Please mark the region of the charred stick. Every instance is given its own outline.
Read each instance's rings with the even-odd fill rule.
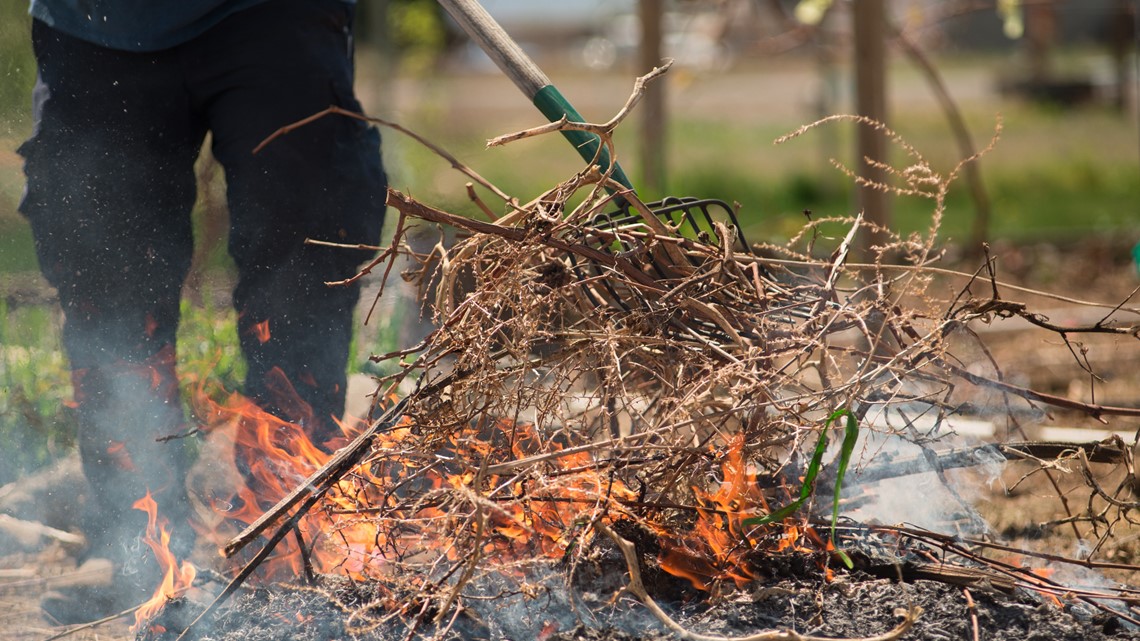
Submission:
[[[1100,442],[1095,441],[1083,443],[1041,442],[1010,443],[999,446],[1004,456],[1011,460],[1021,458],[1037,458],[1041,459],[1080,456],[1082,452],[1089,462],[1096,463],[1119,463],[1125,460],[1127,452],[1120,443]]]
[[[801,634],[793,630],[768,630],[745,636],[731,637],[695,633],[683,627],[665,612],[648,593],[642,580],[635,545],[602,523],[595,523],[594,528],[612,540],[622,553],[630,576],[625,590],[640,600],[658,620],[685,641],[822,641],[821,637]],[[906,609],[895,611],[903,617],[903,621],[895,628],[884,634],[865,638],[860,641],[893,641],[900,638],[910,629],[923,610],[916,605]],[[843,641],[832,639],[828,641]]]
[[[1112,594],[1091,592],[1086,590],[1075,590],[1032,572],[1030,568],[1023,568],[1007,563],[970,554],[957,546],[946,546],[954,553],[975,561],[987,563],[994,569],[1015,578],[1021,577],[1018,586],[1057,598],[1063,596],[1074,598],[1096,609],[1134,625],[1140,625],[1140,620],[1128,614],[1114,609],[1099,601],[1109,599],[1121,601],[1127,606],[1135,603],[1136,599],[1122,594]]]
[[[1136,601],[1135,597],[1118,594],[1091,594],[1086,591],[1075,591],[1059,583],[1033,573],[1031,569],[988,558],[966,549],[963,544],[974,545],[1012,551],[1034,557],[1089,567],[1114,567],[1118,569],[1140,570],[1140,566],[1091,562],[1032,552],[984,542],[970,540],[913,528],[889,527],[875,527],[881,531],[891,531],[936,544],[947,552],[986,566],[1019,582],[1019,586],[1038,591],[1044,594],[1060,595],[1067,594],[1100,611],[1135,625],[1140,625],[1140,619],[1106,606],[1097,600],[1112,599],[1131,604]]]
[[[192,628],[211,614],[228,600],[232,595],[270,554],[281,540],[296,528],[299,521],[323,496],[330,486],[324,486],[315,490],[289,518],[286,522],[279,527],[265,545],[242,569],[235,577],[199,616],[195,618],[177,638],[176,641],[184,641]]]
[[[942,534],[934,531],[898,526],[873,526],[873,531],[888,532],[934,543],[940,545],[947,543],[968,545],[973,547],[986,548],[1041,559],[1047,561],[1075,565],[1092,569],[1110,569],[1140,572],[1140,565],[1122,563],[1102,562],[1077,559],[1065,556],[1022,549],[994,542],[965,538],[959,536]]]
[[[306,585],[315,585],[316,579],[312,563],[310,549],[307,547],[302,532],[295,521],[291,528],[297,543],[302,560],[304,576]]]
[[[915,562],[903,564],[901,570],[895,565],[891,565],[888,572],[880,572],[874,567],[866,568],[870,573],[888,578],[901,571],[903,577],[909,580],[929,580],[951,585],[966,587],[985,587],[1008,594],[1013,592],[1017,585],[1017,581],[995,571],[984,568],[975,568],[943,562]]]
[[[327,483],[338,479],[359,462],[367,452],[375,435],[394,429],[400,422],[409,396],[394,405],[347,446],[337,451],[324,466],[314,473],[228,543],[223,550],[224,555],[229,558],[242,549],[298,503],[314,493],[323,493]]]
[[[109,615],[91,622],[80,624],[46,638],[44,641],[56,641],[82,631],[94,628],[102,625],[133,614],[147,604],[144,602],[115,614]],[[175,597],[187,588],[184,588],[176,592]]]

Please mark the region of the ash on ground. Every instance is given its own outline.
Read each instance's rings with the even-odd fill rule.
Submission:
[[[526,590],[509,581],[467,589],[463,605],[437,625],[430,605],[402,599],[377,583],[354,583],[341,577],[320,577],[317,586],[280,585],[250,590],[237,597],[208,625],[198,624],[188,637],[200,641],[264,641],[288,638],[294,641],[329,641],[333,640],[390,641],[418,638],[447,640],[582,641],[661,641],[678,638],[629,595],[619,591],[627,576],[617,568],[599,577],[588,571],[593,588],[584,588],[577,579],[569,587],[563,574],[552,573],[546,581],[528,582]],[[783,576],[717,596],[673,585],[672,599],[659,602],[687,631],[731,638],[768,630],[791,630],[804,635],[845,639],[882,635],[899,624],[898,609],[916,605],[924,611],[904,639],[942,640],[979,638],[994,641],[1096,641],[1140,639],[1140,631],[1082,605],[1054,603],[1030,591],[1018,590],[1009,593],[979,585],[966,588],[938,581],[921,580],[901,582],[855,572],[827,581],[821,576]],[[175,601],[139,638],[149,641],[172,641],[201,607]]]

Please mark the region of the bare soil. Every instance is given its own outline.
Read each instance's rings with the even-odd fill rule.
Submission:
[[[1030,591],[1005,591],[979,584],[966,587],[933,580],[900,581],[857,571],[828,580],[801,559],[786,558],[783,571],[747,589],[716,595],[698,592],[648,566],[644,568],[661,605],[678,624],[695,633],[733,638],[770,630],[792,630],[805,635],[833,638],[857,638],[885,634],[899,624],[901,610],[917,606],[923,612],[904,639],[987,639],[1013,641],[1138,639],[1140,632],[1082,605],[1057,605]],[[262,641],[287,637],[299,641],[351,638],[384,641],[406,638],[410,626],[423,633],[440,632],[445,640],[538,638],[544,641],[663,641],[677,637],[630,597],[611,599],[627,576],[619,556],[601,549],[589,568],[581,569],[568,592],[561,578],[531,582],[528,597],[521,597],[509,584],[476,587],[473,591],[496,597],[490,600],[470,599],[458,615],[439,625],[432,623],[433,612],[410,600],[405,615],[388,619],[393,595],[369,585],[357,585],[331,577],[312,587],[285,586],[247,591],[209,625],[194,627],[195,640]],[[181,629],[201,607],[175,602],[156,624],[162,629]],[[143,636],[149,641],[169,641],[175,635],[161,631]]]

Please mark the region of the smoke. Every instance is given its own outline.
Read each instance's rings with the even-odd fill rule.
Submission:
[[[980,437],[993,431],[993,425],[980,421],[950,420],[939,423],[912,419],[905,422],[909,433],[895,429],[902,419],[898,412],[884,413],[877,420],[879,424],[862,430],[856,448],[861,462],[845,479],[844,495],[852,506],[843,513],[858,522],[894,525],[907,524],[946,534],[967,532],[977,534],[988,532],[988,527],[973,505],[1000,477],[1006,459],[995,450],[984,447]],[[962,456],[947,457],[952,452]]]

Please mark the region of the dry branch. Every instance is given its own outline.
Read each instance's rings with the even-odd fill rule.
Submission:
[[[836,409],[847,409],[859,429],[921,444],[929,454],[912,461],[859,461],[866,480],[972,464],[988,449],[1006,459],[1036,459],[1042,467],[1060,457],[1132,466],[1126,444],[1009,443],[937,453],[943,423],[956,416],[1015,420],[1041,403],[1099,418],[1140,415],[1140,411],[1042,393],[1006,382],[970,323],[1020,317],[1057,336],[1081,331],[1135,336],[1134,326],[1060,327],[1022,304],[1002,300],[996,272],[989,262],[972,275],[933,267],[946,192],[963,165],[941,174],[894,132],[883,132],[905,151],[909,167],[881,167],[900,182],[897,192],[930,199],[935,205],[929,235],[903,238],[886,231],[882,254],[898,261],[848,262],[852,237],[868,224],[860,216],[814,219],[784,245],[747,245],[733,208],[692,201],[645,203],[631,192],[602,193],[614,184],[590,166],[525,205],[488,186],[512,207],[498,218],[481,206],[488,220],[461,217],[389,189],[387,203],[405,217],[463,229],[457,244],[416,255],[398,237],[383,256],[391,270],[398,255],[417,261],[405,276],[420,283],[433,306],[434,331],[420,343],[373,359],[393,366],[384,386],[415,379],[419,387],[228,545],[230,555],[278,523],[267,552],[323,495],[321,543],[340,550],[353,578],[383,580],[418,598],[412,632],[461,610],[480,578],[508,567],[526,594],[530,577],[581,561],[599,532],[623,549],[631,576],[628,589],[683,639],[725,641],[685,630],[665,616],[642,585],[632,545],[610,528],[622,520],[659,538],[665,569],[672,555],[686,558],[694,584],[724,585],[783,534],[783,523],[755,523],[798,492],[814,447],[821,453]],[[1100,487],[1090,474],[1088,494],[1123,520],[1135,506],[1121,488]],[[602,125],[560,122],[497,139],[507,141],[569,128],[584,128],[608,139],[629,108]],[[1013,568],[986,565],[1011,584],[1058,590]],[[746,638],[757,641],[812,640],[795,632],[770,631]],[[795,540],[826,555],[828,542],[810,529]],[[911,609],[898,628],[873,639],[898,639],[919,614]],[[396,438],[391,432],[401,414],[416,420]],[[945,571],[941,580],[971,581],[974,574]],[[990,287],[989,297],[978,298],[969,291],[974,282]],[[935,417],[933,428],[919,428],[913,416]],[[954,540],[928,537],[925,541],[950,550]],[[1110,314],[1138,311],[1118,303]]]
[[[9,541],[13,541],[27,549],[35,549],[43,540],[51,540],[75,548],[81,547],[87,542],[83,536],[50,527],[38,522],[22,520],[5,514],[0,514],[0,531]]]
[[[996,459],[1013,460],[1040,460],[1065,458],[1074,459],[1082,455],[1091,462],[1113,464],[1125,463],[1128,452],[1120,442],[1104,442],[1070,443],[1032,442],[1018,442],[985,445],[905,458],[884,460],[860,469],[856,478],[861,484],[942,470],[990,464]]]
[[[839,639],[804,635],[791,630],[774,630],[733,637],[699,634],[686,629],[669,616],[654,600],[645,588],[641,578],[636,549],[632,543],[616,534],[613,530],[603,525],[595,525],[601,532],[612,540],[622,553],[630,576],[629,581],[625,589],[636,597],[670,630],[686,641],[893,641],[904,636],[922,614],[922,608],[915,605],[897,612],[904,619],[897,627],[881,635],[866,637]]]
[[[403,411],[409,399],[405,398],[392,406],[369,428],[356,437],[350,444],[337,451],[329,461],[269,510],[263,513],[259,518],[231,540],[222,551],[227,558],[233,556],[288,513],[295,506],[313,494],[321,491],[346,473],[364,457],[373,444],[374,437],[382,431],[393,429],[403,417]]]

